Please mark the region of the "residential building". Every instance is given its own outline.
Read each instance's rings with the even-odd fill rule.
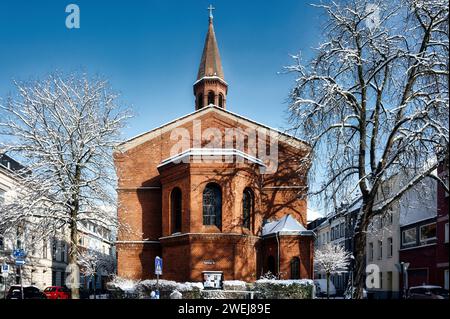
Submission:
[[[445,191],[441,184],[438,184],[437,192],[437,209],[436,232],[437,241],[436,242],[436,283],[444,288],[449,289],[449,215],[449,193]],[[437,172],[440,179],[445,182],[448,188],[449,182],[449,164],[448,157],[440,162]]]
[[[50,236],[45,238],[36,237],[39,235],[33,233],[32,220],[26,222],[7,232],[0,232],[0,262],[4,262],[9,264],[11,269],[10,274],[6,279],[0,278],[0,293],[3,293],[5,285],[18,284],[21,282],[25,285],[34,285],[41,289],[51,285],[60,285],[64,282],[67,263],[67,250],[66,239],[64,229]],[[21,164],[5,154],[0,154],[0,204],[10,201],[18,187],[24,168]],[[16,266],[12,257],[12,253],[14,249],[23,249],[27,255],[25,266]]]

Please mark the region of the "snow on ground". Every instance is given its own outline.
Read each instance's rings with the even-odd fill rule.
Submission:
[[[286,286],[294,284],[303,285],[313,285],[313,280],[308,279],[292,280],[285,280],[267,279],[260,279],[256,281],[257,285],[258,283],[265,284],[269,284],[284,285]]]

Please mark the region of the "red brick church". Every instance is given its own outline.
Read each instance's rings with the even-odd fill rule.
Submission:
[[[193,87],[195,98],[195,110],[191,113],[133,138],[119,145],[113,155],[118,176],[118,217],[121,224],[117,243],[118,276],[137,279],[154,278],[154,258],[159,255],[164,260],[163,279],[182,281],[202,281],[203,271],[221,271],[225,280],[238,280],[253,281],[269,271],[284,279],[313,278],[313,234],[306,230],[306,193],[309,145],[303,141],[227,110],[228,84],[225,80],[213,25],[213,17],[210,13],[208,31],[196,81]]]

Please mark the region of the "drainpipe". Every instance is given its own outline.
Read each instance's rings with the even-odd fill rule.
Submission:
[[[278,263],[278,272],[277,276],[279,280],[280,278],[280,245],[279,236],[279,232],[277,232],[276,235],[278,250],[277,265]]]

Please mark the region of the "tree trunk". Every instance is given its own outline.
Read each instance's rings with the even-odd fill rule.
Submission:
[[[354,250],[355,254],[354,281],[355,288],[354,297],[357,299],[362,299],[365,285],[366,271],[365,272],[366,260],[365,262],[366,254],[366,233],[360,230],[356,233],[354,238],[355,244]]]
[[[71,277],[76,276],[70,288],[71,292],[72,299],[80,299],[79,288],[79,272],[76,274],[72,273],[78,269],[78,236],[77,221],[76,217],[77,215],[77,211],[73,211],[71,214],[72,218],[72,221],[70,225],[70,238],[69,259],[69,263],[71,271]]]
[[[327,299],[329,299],[329,287],[330,273],[327,272],[326,274],[327,282]]]

